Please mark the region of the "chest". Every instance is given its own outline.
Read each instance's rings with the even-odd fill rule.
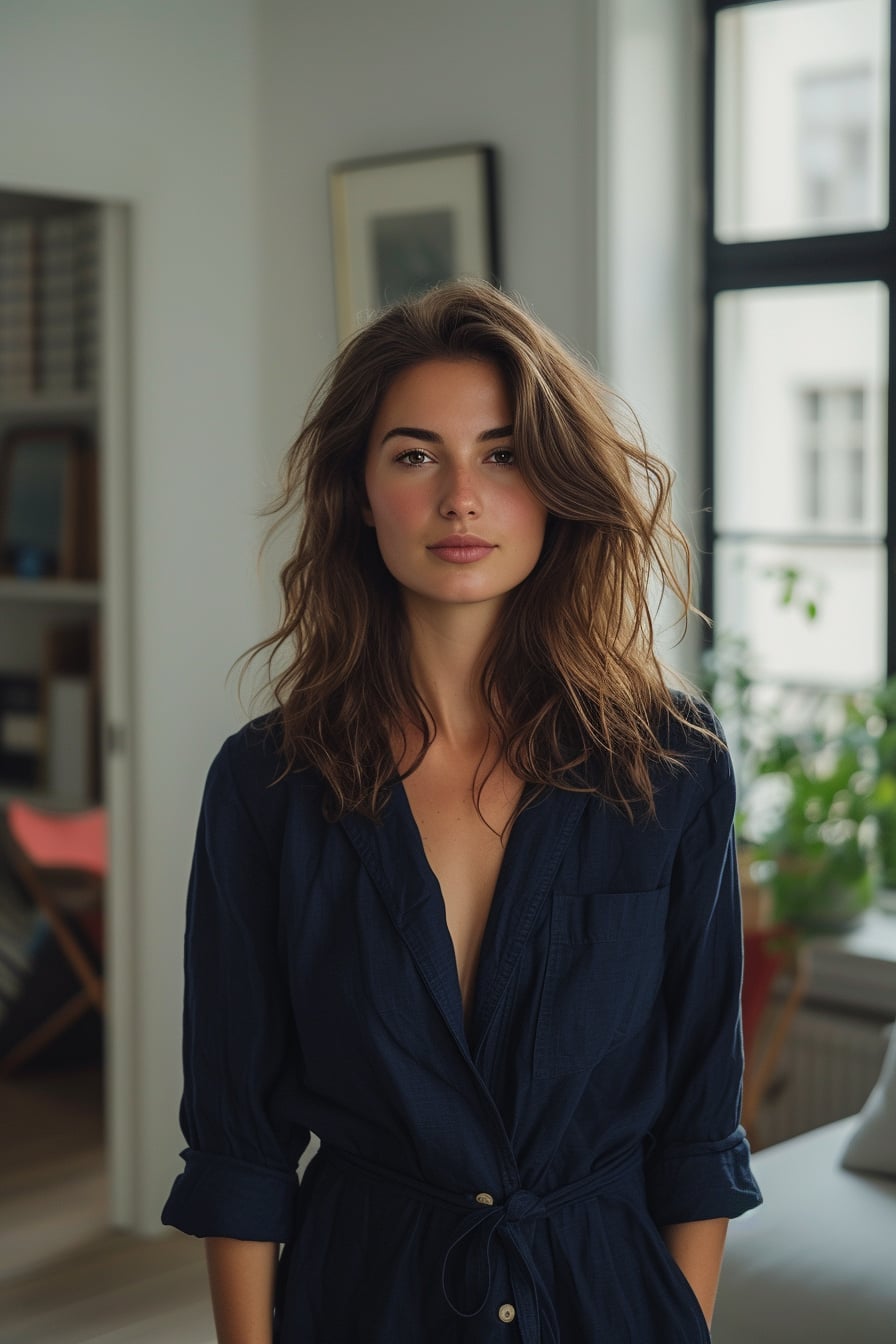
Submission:
[[[463,1035],[477,1066],[471,1074],[466,1058],[450,1085],[463,1097],[495,1068],[512,1078],[553,1076],[581,1070],[583,1059],[601,1056],[641,1023],[654,1002],[663,959],[666,894],[677,832],[667,826],[637,837],[581,794],[553,790],[524,809],[507,832],[506,847],[478,817],[474,806],[436,780],[426,797],[416,770],[392,796],[380,822],[353,814],[317,829],[309,844],[310,823],[289,826],[282,859],[279,944],[288,960],[289,983],[307,1085],[324,1096],[343,1088],[347,1106],[357,1105],[358,1095],[384,1094],[393,1108],[396,1087],[410,1087],[413,1098],[426,1093],[460,1055],[443,1054],[446,1025],[463,1051]],[[456,1128],[442,1102],[431,1123],[448,1137]],[[496,831],[499,819],[485,797],[482,810]]]
[[[469,1025],[475,980],[483,938],[505,852],[508,825],[522,790],[522,783],[499,765],[484,785],[477,809],[472,783],[473,769],[425,761],[403,784],[421,838],[426,858],[438,881],[444,903],[445,917],[454,949],[465,1019]]]

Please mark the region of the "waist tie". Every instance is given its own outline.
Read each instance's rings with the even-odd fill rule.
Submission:
[[[524,1344],[560,1344],[558,1322],[546,1287],[526,1241],[513,1233],[516,1226],[534,1219],[544,1218],[567,1206],[587,1202],[620,1177],[641,1164],[643,1155],[642,1145],[637,1143],[604,1159],[598,1168],[578,1180],[542,1196],[523,1188],[512,1192],[503,1204],[482,1205],[475,1202],[475,1196],[457,1193],[422,1181],[357,1155],[322,1143],[316,1159],[331,1163],[345,1172],[393,1187],[401,1187],[422,1201],[444,1208],[466,1211],[468,1215],[461,1223],[457,1234],[443,1257],[441,1281],[443,1297],[458,1317],[473,1318],[485,1308],[493,1285],[492,1241],[498,1233],[530,1285],[535,1307],[534,1319],[518,1304],[517,1321]],[[481,1302],[471,1310],[464,1310],[451,1298],[446,1281],[450,1258],[465,1243],[468,1256],[476,1245],[477,1233],[480,1240],[485,1233],[484,1249],[487,1283]]]

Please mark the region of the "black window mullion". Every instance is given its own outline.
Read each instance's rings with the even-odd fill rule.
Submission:
[[[886,643],[888,676],[896,675],[896,539],[893,532],[896,527],[896,269],[896,257],[891,252],[891,266],[885,277],[888,284],[888,347],[887,358],[888,380],[886,417],[887,437],[886,457],[887,469],[887,507],[886,511],[887,583]],[[889,83],[889,133],[888,155],[889,233],[896,229],[896,88],[896,2],[891,0],[889,20],[890,54]]]
[[[702,305],[703,347],[701,353],[703,388],[702,459],[704,490],[702,502],[701,606],[710,619],[710,624],[700,624],[703,649],[711,648],[714,637],[714,552],[715,530],[713,511],[715,492],[715,437],[714,433],[715,399],[714,355],[715,349],[715,318],[714,295],[710,287],[719,264],[710,268],[710,259],[715,243],[715,91],[716,73],[715,4],[707,0],[705,15],[702,125],[704,129],[703,143],[704,221],[704,283]]]
[[[887,437],[886,453],[887,473],[886,541],[887,557],[886,565],[887,583],[886,643],[888,676],[896,675],[896,548],[894,534],[894,521],[896,517],[896,452],[894,448],[894,426],[896,422],[896,283],[889,282],[888,307],[888,354],[887,358],[888,378],[886,417]]]
[[[709,292],[716,293],[726,290],[794,285],[821,284],[879,279],[893,280],[896,275],[896,230],[891,224],[886,229],[853,234],[825,235],[804,238],[724,244],[714,239],[708,241],[706,263]]]

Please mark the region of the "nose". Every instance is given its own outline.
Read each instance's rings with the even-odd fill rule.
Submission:
[[[469,518],[478,516],[481,512],[481,500],[471,471],[462,464],[452,468],[445,482],[439,505],[440,515],[446,518]]]

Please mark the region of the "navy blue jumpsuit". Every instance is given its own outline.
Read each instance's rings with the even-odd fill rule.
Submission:
[[[442,897],[400,782],[379,824],[352,813],[331,824],[322,817],[323,781],[308,769],[270,786],[280,768],[270,717],[253,721],[225,741],[206,778],[189,887],[185,947],[183,1173],[176,1177],[161,1220],[190,1234],[283,1242],[277,1272],[273,1338],[280,1344],[691,1344],[710,1339],[699,1304],[658,1230],[666,1223],[736,1216],[761,1202],[739,1118],[742,1060],[739,1007],[742,949],[732,824],[735,787],[728,755],[676,730],[687,768],[657,776],[655,820],[632,823],[592,795],[551,789],[519,816],[510,833],[481,948],[469,1038]],[[296,1167],[312,1132],[322,1144],[297,1182]]]

